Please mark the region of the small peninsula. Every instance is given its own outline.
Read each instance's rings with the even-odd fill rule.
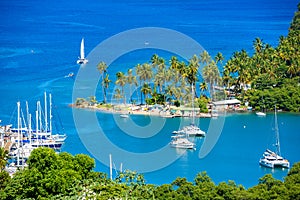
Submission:
[[[182,61],[177,57],[173,56],[168,60],[155,54],[151,57],[150,61],[142,64],[138,64],[133,68],[128,69],[127,72],[120,71],[116,73],[116,81],[113,82],[109,77],[109,67],[102,61],[96,66],[101,76],[100,85],[102,97],[90,96],[92,97],[78,97],[72,106],[78,108],[85,108],[113,112],[119,111],[124,112],[130,112],[133,114],[150,114],[146,111],[156,108],[161,108],[157,114],[169,116],[175,113],[182,116],[186,114],[185,110],[190,110],[193,104],[198,111],[198,116],[211,116],[216,106],[215,102],[223,100],[235,99],[239,100],[241,104],[237,107],[234,105],[227,105],[226,109],[241,110],[246,110],[249,108],[258,111],[262,110],[267,111],[273,111],[276,104],[278,110],[290,112],[300,112],[300,30],[299,9],[295,15],[286,37],[281,36],[277,48],[265,43],[261,39],[256,37],[253,43],[254,54],[250,55],[244,50],[234,52],[232,56],[224,63],[225,59],[220,51],[213,58],[207,51],[199,52],[199,55],[194,55],[188,62]],[[112,98],[117,102],[117,105],[107,102],[107,93],[113,83],[115,87]],[[125,87],[129,87],[129,91],[125,92]],[[98,98],[103,100],[98,102]]]

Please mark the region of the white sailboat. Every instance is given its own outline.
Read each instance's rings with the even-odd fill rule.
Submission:
[[[275,109],[275,128],[276,144],[275,142],[276,151],[274,152],[268,149],[263,153],[263,157],[259,160],[260,165],[271,168],[279,167],[288,168],[290,167],[290,165],[289,161],[281,156],[280,147],[279,136],[279,132],[277,119],[276,106]]]
[[[192,86],[192,105],[193,109],[192,114],[192,123],[190,125],[184,126],[181,130],[175,131],[172,132],[175,134],[179,133],[180,134],[184,133],[189,136],[202,136],[202,137],[206,135],[206,133],[197,126],[195,124],[195,117],[194,100],[194,94],[193,83]]]
[[[28,158],[32,150],[39,147],[47,147],[51,148],[55,150],[60,150],[66,138],[66,134],[53,134],[52,125],[52,97],[50,93],[49,98],[49,108],[47,102],[47,95],[45,91],[44,95],[45,101],[45,110],[42,111],[42,109],[40,101],[37,101],[37,107],[35,112],[36,116],[35,123],[36,127],[33,131],[32,126],[31,120],[32,121],[31,115],[29,112],[27,101],[26,104],[27,121],[24,117],[20,107],[20,102],[17,103],[18,113],[18,124],[17,128],[11,129],[13,134],[17,133],[17,137],[12,141],[15,147],[10,149],[10,156],[14,157],[18,156],[24,158]],[[42,115],[45,118],[42,121]],[[48,109],[50,110],[48,114]]]
[[[88,63],[88,61],[85,57],[84,46],[84,39],[83,37],[81,41],[80,52],[80,56],[78,60],[77,59],[77,64],[84,64]]]
[[[175,136],[172,136],[172,141],[170,142],[170,146],[175,148],[188,149],[194,149],[196,148],[196,144],[188,140],[187,135],[179,134]]]
[[[259,116],[266,116],[266,113],[262,112],[256,112],[256,115]]]

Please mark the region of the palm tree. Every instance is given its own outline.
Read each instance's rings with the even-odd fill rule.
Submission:
[[[95,96],[91,96],[90,95],[89,100],[90,105],[94,105],[98,102],[97,101]]]
[[[202,94],[203,96],[203,94],[208,88],[206,82],[202,82],[201,84],[200,82],[200,90]]]
[[[145,97],[145,99],[147,99],[147,95],[151,93],[151,87],[148,85],[150,84],[144,83],[143,88],[142,86],[141,91],[144,95]]]
[[[220,79],[220,74],[217,66],[215,62],[212,60],[210,63],[203,68],[202,72],[204,80],[209,83],[210,89],[210,94],[213,101],[214,95],[214,88],[215,84],[220,82],[221,78]]]
[[[142,66],[142,79],[145,81],[147,81],[148,85],[150,81],[153,76],[153,72],[151,68],[151,65],[147,64],[149,63],[144,63]]]
[[[123,96],[120,89],[118,88],[116,89],[115,89],[113,97],[114,98],[117,100],[119,100],[118,102],[120,105],[120,99],[124,98],[123,97]]]
[[[223,62],[224,58],[221,52],[220,53],[219,51],[215,57],[215,61],[217,65],[220,61],[222,66],[222,60]]]
[[[133,85],[137,86],[138,84],[136,79],[136,75],[135,77],[132,72],[134,71],[132,69],[128,69],[127,74],[127,83],[129,84],[130,94],[130,101],[132,104],[132,87],[131,89],[132,85]]]
[[[159,56],[156,54],[154,54],[151,58],[152,67],[155,69],[158,65],[159,67]]]
[[[124,98],[124,104],[126,104],[126,97],[124,93],[124,86],[125,86],[127,82],[127,78],[124,74],[123,72],[117,72],[116,77],[117,75],[117,79],[115,83],[121,87],[121,94]]]
[[[105,97],[104,84],[104,80],[103,82],[104,78],[104,73],[108,72],[107,71],[108,66],[107,66],[105,62],[101,61],[103,62],[101,62],[97,65],[97,69],[98,69],[101,75],[102,85],[101,83],[102,91],[104,104],[106,102]]]
[[[165,70],[161,70],[163,71],[159,71],[155,76],[154,81],[155,88],[157,85],[159,88],[159,93],[163,92],[162,91],[163,84],[165,83],[166,72]]]
[[[195,83],[197,80],[197,76],[199,65],[199,60],[197,56],[195,54],[189,61],[188,68],[187,73],[188,71],[188,76],[187,78],[190,85],[195,85]]]
[[[109,85],[111,81],[109,78],[109,76],[107,73],[104,79],[102,85],[103,83],[104,89],[104,103],[106,103],[107,94],[106,96],[107,93],[107,89],[109,88]]]
[[[253,41],[253,46],[256,54],[258,54],[262,53],[263,49],[264,51],[264,46],[265,46],[260,38],[257,37],[257,39],[256,37],[254,43]]]
[[[172,56],[170,62],[170,68],[173,69],[177,69],[179,64],[178,58],[176,56]]]
[[[140,87],[142,84],[143,81],[143,85],[146,81],[149,83],[151,78],[153,77],[153,73],[151,67],[152,66],[147,63],[145,63],[141,65],[140,64],[136,66],[136,73],[139,78],[140,82]],[[142,92],[141,91],[141,95],[142,97]],[[141,99],[141,104],[142,102],[142,98]]]
[[[204,64],[208,64],[211,60],[211,56],[209,55],[207,51],[204,50],[201,54],[200,52],[200,62]]]

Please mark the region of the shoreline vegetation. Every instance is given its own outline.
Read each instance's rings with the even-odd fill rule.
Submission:
[[[122,107],[122,105],[145,105],[150,107],[156,105],[162,106],[165,108],[171,107],[176,108],[182,107],[191,108],[194,104],[196,109],[200,109],[203,116],[209,116],[216,108],[214,102],[222,100],[237,99],[241,102],[239,110],[252,109],[256,111],[273,111],[275,104],[278,110],[290,112],[300,112],[300,17],[299,10],[300,4],[298,4],[298,12],[296,12],[286,37],[280,36],[278,47],[273,47],[265,43],[259,38],[255,38],[253,45],[254,52],[251,56],[244,50],[234,52],[231,58],[227,62],[223,64],[224,58],[220,52],[213,58],[205,51],[201,52],[199,56],[195,55],[187,62],[179,60],[176,56],[172,56],[169,61],[155,54],[151,57],[150,61],[142,64],[138,64],[133,68],[128,69],[126,73],[120,71],[116,73],[116,79],[114,82],[109,78],[108,67],[105,62],[101,62],[96,66],[100,74],[100,85],[102,97],[102,101],[98,102],[95,96],[82,98],[78,97],[72,106],[78,108],[96,109],[102,111],[104,107],[110,108],[106,111],[115,112],[109,107],[114,107],[106,101],[108,92],[112,93],[112,99],[118,103],[118,107]],[[110,91],[110,84],[114,84],[115,91]],[[140,114],[141,112],[134,112],[134,114]],[[145,111],[144,114],[150,114]]]
[[[283,180],[277,180],[271,174],[267,174],[260,178],[257,184],[249,188],[237,184],[231,180],[221,182],[216,185],[206,172],[200,172],[195,176],[193,181],[190,181],[185,178],[178,177],[170,183],[159,185],[147,183],[143,175],[133,171],[127,170],[119,172],[116,176],[109,178],[107,173],[93,171],[95,164],[95,160],[87,155],[81,154],[74,155],[64,152],[56,154],[54,150],[49,148],[44,147],[33,150],[28,160],[28,167],[18,171],[12,178],[9,175],[4,169],[6,162],[7,154],[2,147],[0,150],[0,199],[163,199],[251,199],[299,199],[300,195],[300,162],[294,164],[289,171]]]

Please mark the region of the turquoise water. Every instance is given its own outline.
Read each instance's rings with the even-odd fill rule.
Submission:
[[[41,99],[44,91],[51,92],[56,106],[68,137],[63,150],[73,154],[84,153],[92,155],[84,145],[74,123],[72,109],[67,106],[72,100],[72,91],[75,79],[64,77],[71,72],[77,73],[79,66],[75,64],[79,53],[79,46],[81,38],[85,38],[86,55],[102,41],[122,31],[135,28],[146,27],[160,27],[172,29],[183,33],[197,41],[213,56],[220,50],[227,60],[234,51],[244,49],[251,54],[253,41],[257,36],[273,46],[277,45],[279,36],[286,34],[298,2],[294,0],[289,0],[284,3],[280,0],[270,1],[266,0],[242,1],[238,0],[228,1],[215,0],[209,1],[162,1],[154,0],[149,2],[127,1],[75,1],[67,0],[59,2],[49,1],[38,2],[31,0],[27,1],[15,0],[1,1],[0,42],[0,117],[2,124],[13,123],[12,115],[18,100],[24,105],[25,100],[29,101],[30,109],[34,110],[36,100]],[[180,158],[181,152],[177,152],[173,149],[168,151],[170,157],[180,157],[174,162],[153,172],[145,173],[146,180],[151,183],[159,184],[172,182],[177,176],[184,176],[191,180],[199,171],[207,171],[216,183],[222,181],[233,180],[248,187],[257,183],[258,178],[267,173],[272,173],[277,178],[281,179],[288,172],[279,170],[272,171],[259,167],[258,160],[262,153],[272,142],[272,132],[273,120],[271,114],[264,118],[259,118],[252,114],[226,115],[225,124],[219,139],[210,153],[205,157],[200,159],[198,155],[204,139],[196,139],[197,150],[184,153]],[[117,119],[109,114],[96,113],[99,123],[108,139],[117,146],[130,152],[141,153],[148,153],[162,148],[167,145],[170,140],[171,132],[178,127],[181,122],[179,118],[166,120],[159,131],[153,136],[146,139],[129,136],[117,125]],[[299,153],[299,115],[280,113],[278,117],[281,138],[282,154],[294,163],[300,160]],[[147,62],[153,53],[159,52],[169,60],[169,54],[153,49],[144,51],[132,52],[121,57],[109,67],[108,71],[112,79],[119,70],[125,71],[139,63]],[[130,160],[130,165],[125,155],[121,160],[113,153],[113,158],[117,169],[123,162],[123,170],[131,166],[131,170],[140,169],[141,162]],[[141,127],[151,124],[151,118],[143,116],[134,116],[133,121]],[[98,134],[97,129],[87,122],[84,132],[89,138],[93,139],[94,134]],[[108,159],[109,149],[104,149],[101,145],[101,141],[95,141],[95,149],[106,154],[102,156]],[[151,161],[146,165],[156,165],[167,159],[163,155]],[[96,170],[108,172],[108,167],[98,160]],[[204,130],[208,129],[211,119],[201,119],[200,123]],[[101,90],[96,93],[97,98],[101,99]]]
[[[257,184],[259,178],[268,173],[272,173],[274,177],[281,180],[287,174],[288,170],[277,169],[273,170],[260,167],[258,163],[259,159],[266,148],[273,148],[275,138],[274,133],[274,116],[271,112],[265,117],[259,117],[252,113],[247,113],[237,114],[227,114],[225,118],[225,123],[218,141],[210,153],[205,158],[199,158],[199,151],[205,139],[203,138],[194,138],[197,145],[197,150],[189,150],[185,152],[170,148],[173,155],[182,155],[178,159],[171,164],[153,172],[145,173],[146,180],[151,183],[161,184],[165,183],[169,183],[179,176],[188,178],[191,182],[196,174],[202,171],[206,171],[213,180],[217,183],[224,181],[233,180],[237,183],[249,187]],[[113,115],[109,114],[97,113],[100,124],[109,140],[116,145],[130,152],[141,153],[150,153],[166,146],[170,142],[171,132],[177,129],[182,120],[188,123],[191,119],[179,118],[167,119],[162,129],[153,137],[142,139],[129,136],[120,130],[115,124]],[[300,118],[300,114],[293,114],[279,113],[278,118],[282,155],[289,159],[292,164],[299,161],[299,142],[300,137],[297,124]],[[124,169],[128,169],[128,166],[135,166],[136,169],[140,168],[140,160],[133,161],[126,158],[112,155],[115,164],[114,168],[119,169],[122,162]],[[150,116],[131,116],[136,124],[144,126],[152,122]],[[201,129],[207,131],[212,119],[201,119],[200,122]],[[74,141],[74,138],[69,138],[63,150],[74,152],[75,150],[73,145],[67,145],[69,141]],[[101,171],[108,171],[107,167],[98,162],[97,169]],[[85,131],[86,137],[90,137],[91,141],[95,139],[93,132]],[[165,159],[163,156],[151,161],[155,165]],[[102,141],[98,141],[99,147],[95,154],[100,154],[105,151],[100,148]],[[76,152],[77,154],[85,149],[79,149]],[[146,134],[140,131],[139,136]]]

